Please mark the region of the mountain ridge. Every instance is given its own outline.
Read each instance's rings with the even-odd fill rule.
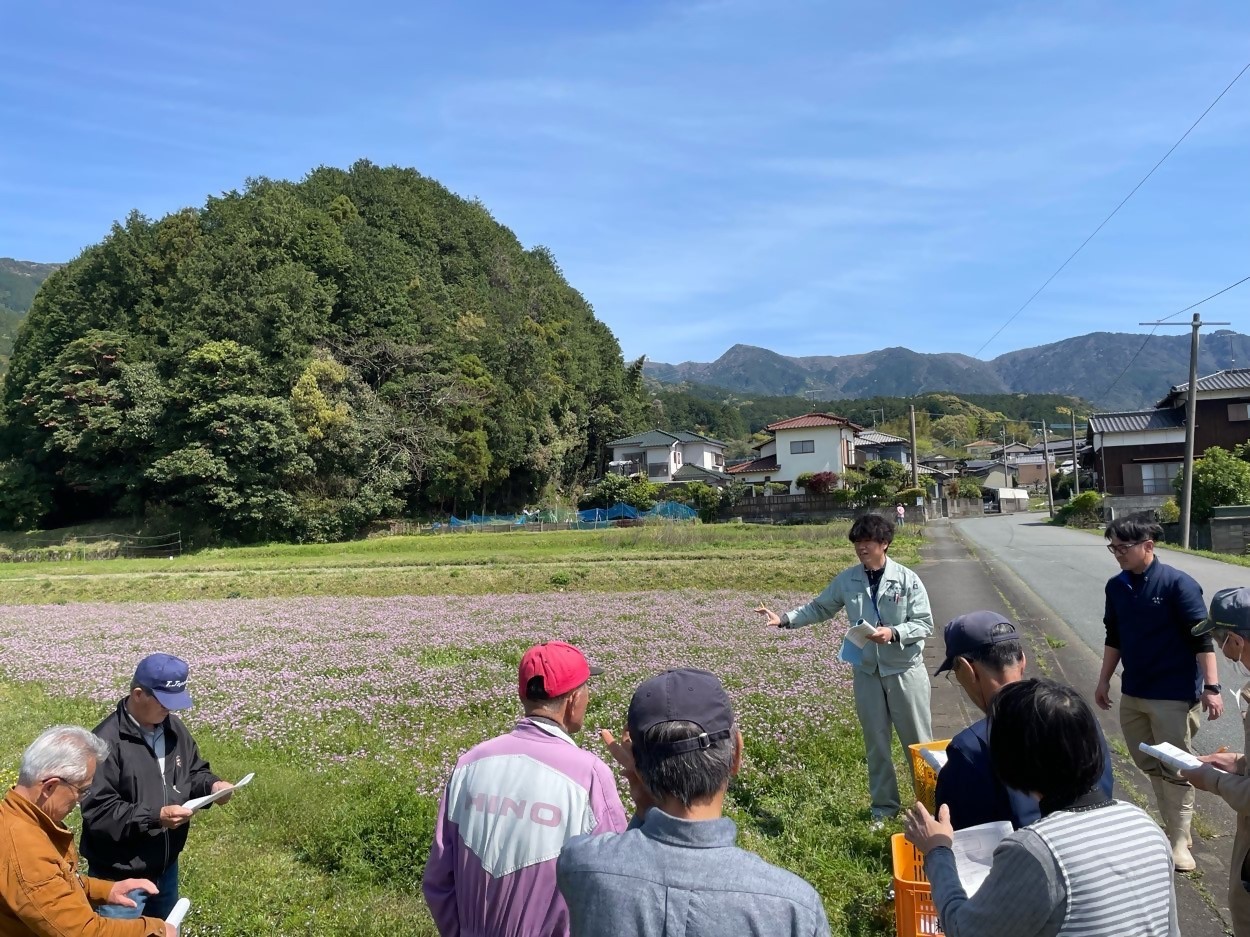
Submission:
[[[796,395],[816,399],[909,396],[930,392],[973,393],[1049,393],[1081,397],[1107,410],[1132,410],[1153,406],[1175,384],[1188,380],[1189,336],[1094,332],[1054,342],[1013,351],[985,360],[958,353],[921,353],[899,346],[846,355],[787,356],[765,348],[738,342],[713,362],[684,361],[678,364],[646,361],[643,373],[664,384],[697,382],[736,392],[782,396]],[[1250,337],[1227,329],[1202,336],[1198,371],[1203,374],[1250,363]]]

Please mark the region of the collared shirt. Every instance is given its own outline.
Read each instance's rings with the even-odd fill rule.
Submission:
[[[768,934],[777,937],[824,937],[830,933],[824,907],[814,888],[802,878],[736,846],[736,825],[729,818],[695,821],[675,818],[653,807],[641,821],[636,818],[625,833],[571,839],[557,861],[557,881],[568,905],[572,937],[663,937],[719,937],[742,934]]]
[[[1155,558],[1142,575],[1123,571],[1107,581],[1104,620],[1106,628],[1106,646],[1119,650],[1123,667],[1121,685],[1123,694],[1149,699],[1196,701],[1201,693],[1202,680],[1195,654],[1215,649],[1210,636],[1193,637],[1190,627],[1207,616],[1201,587],[1193,578]]]
[[[149,730],[136,720],[127,708],[126,715],[130,722],[137,728],[145,742],[152,751],[158,762],[162,777],[165,777],[165,768],[166,748],[165,733],[163,724],[158,724]]]

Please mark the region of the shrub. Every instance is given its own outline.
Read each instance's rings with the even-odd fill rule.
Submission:
[[[1056,512],[1055,519],[1061,525],[1079,527],[1094,527],[1101,524],[1103,515],[1102,495],[1093,491],[1087,491],[1074,498]]]
[[[1194,463],[1191,508],[1192,520],[1196,523],[1204,523],[1209,520],[1216,506],[1250,504],[1250,464],[1227,450],[1212,446]],[[1181,472],[1175,477],[1174,484],[1178,493],[1183,490],[1184,476]]]
[[[926,493],[923,488],[904,488],[895,493],[895,499],[906,506],[910,505],[914,505],[917,498],[924,498]]]
[[[1159,509],[1158,513],[1160,522],[1166,524],[1179,523],[1180,519],[1180,511],[1179,506],[1175,498],[1169,498]]]
[[[813,494],[826,494],[837,488],[838,482],[838,475],[830,471],[822,471],[812,475],[806,488]]]
[[[799,487],[805,490],[810,490],[810,485],[815,473],[811,472],[803,472],[798,475],[795,480],[795,484]]]
[[[906,483],[909,479],[909,470],[900,462],[888,459],[881,459],[870,463],[867,474],[872,478],[891,483],[896,487]]]

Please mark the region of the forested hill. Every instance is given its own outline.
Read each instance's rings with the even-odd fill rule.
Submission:
[[[359,162],[348,171],[320,167],[298,183],[265,180],[153,222],[135,213],[67,266],[53,273],[36,297],[14,350],[0,412],[0,525],[64,524],[104,515],[155,509],[199,519],[230,539],[321,539],[348,535],[378,517],[425,506],[459,511],[520,505],[590,476],[605,441],[640,427],[646,405],[639,367],[625,368],[617,342],[543,248],[526,249],[478,203],[464,200],[414,171]]]
[[[0,374],[4,372],[20,322],[29,308],[37,290],[51,272],[60,265],[35,263],[0,257]]]

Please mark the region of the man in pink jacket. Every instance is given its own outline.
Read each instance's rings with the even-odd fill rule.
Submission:
[[[590,666],[582,652],[568,643],[553,641],[531,647],[521,659],[517,687],[526,713],[511,732],[478,744],[458,760],[442,798],[432,847],[423,878],[424,894],[441,937],[568,937],[568,910],[556,884],[556,861],[566,841],[573,836],[624,831],[627,821],[611,769],[593,753],[580,749],[571,736],[582,729],[589,697],[588,679],[602,670]]]

